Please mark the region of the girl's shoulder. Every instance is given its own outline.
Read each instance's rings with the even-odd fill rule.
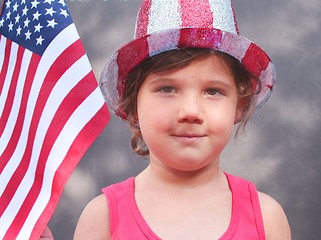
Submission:
[[[267,240],[271,239],[276,240],[290,240],[291,238],[291,233],[288,221],[284,211],[280,204],[273,198],[270,196],[264,193],[260,192],[258,192],[259,199],[261,207],[266,235]]]
[[[101,194],[89,202],[83,211],[78,221],[74,236],[74,240],[82,240],[101,239],[108,240],[111,238],[108,236],[109,230],[109,213],[108,204],[105,195]]]

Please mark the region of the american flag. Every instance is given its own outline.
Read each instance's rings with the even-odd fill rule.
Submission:
[[[43,229],[48,222],[56,206],[66,182],[82,156],[108,123],[109,114],[86,54],[70,15],[69,11],[64,0],[5,0],[0,18],[0,159],[0,239],[38,239]]]

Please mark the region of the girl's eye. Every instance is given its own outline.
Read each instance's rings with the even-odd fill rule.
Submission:
[[[214,96],[214,95],[221,94],[221,93],[218,89],[210,88],[211,89],[207,89],[205,92],[206,94]]]
[[[160,88],[160,92],[168,94],[169,93],[175,93],[175,88],[173,87],[168,86]]]

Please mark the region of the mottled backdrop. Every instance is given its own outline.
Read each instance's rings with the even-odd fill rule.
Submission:
[[[224,170],[251,180],[256,183],[259,189],[273,196],[284,206],[292,229],[294,240],[321,240],[321,234],[321,118],[321,80],[321,5],[320,0],[266,0],[262,1],[252,0],[233,0],[241,33],[255,42],[268,52],[276,66],[278,77],[278,85],[271,99],[260,112],[255,115],[247,127],[246,133],[239,136],[237,140],[232,139],[221,159]],[[126,125],[112,115],[110,123],[86,154],[76,169],[66,186],[56,211],[49,224],[57,240],[71,239],[79,216],[88,201],[99,194],[102,187],[134,175],[146,166],[147,160],[136,157],[131,151],[129,145],[129,132]],[[134,23],[140,0],[81,0],[76,1],[66,0],[71,12],[92,64],[95,73],[98,78],[107,58],[124,43],[132,39],[134,32]]]

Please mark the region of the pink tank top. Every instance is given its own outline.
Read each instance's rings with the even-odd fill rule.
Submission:
[[[134,196],[135,183],[134,178],[130,178],[125,181],[107,187],[101,190],[107,198],[110,215],[110,228],[112,240],[161,240],[150,228],[143,218],[137,206]],[[265,240],[265,236],[262,216],[257,191],[254,184],[241,178],[226,174],[232,194],[232,214],[229,227],[219,240],[238,239]]]

